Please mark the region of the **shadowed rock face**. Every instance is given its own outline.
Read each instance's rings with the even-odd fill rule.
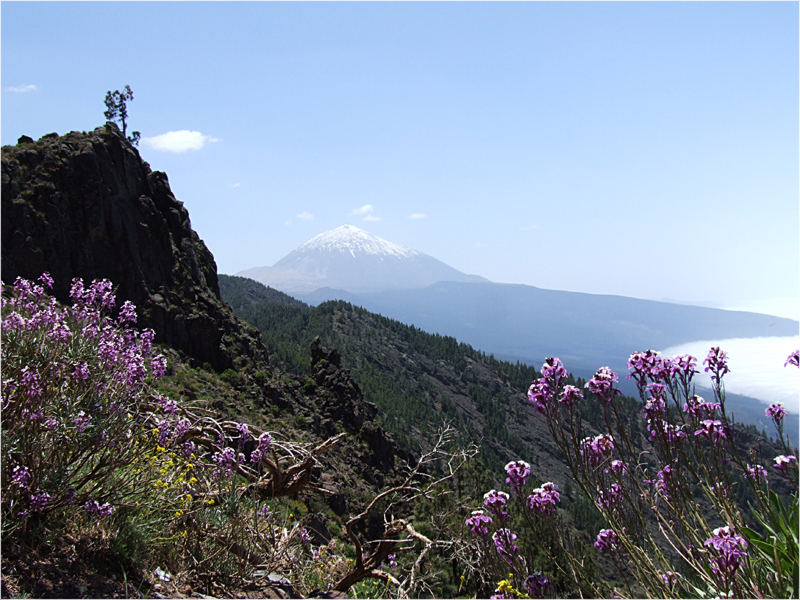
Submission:
[[[191,226],[187,210],[172,194],[166,174],[151,169],[113,123],[88,133],[48,134],[36,142],[24,135],[17,145],[2,148],[2,280],[9,283],[19,276],[31,279],[48,270],[56,281],[56,297],[66,302],[71,278],[108,278],[118,286],[117,299],[129,299],[137,305],[140,326],[154,328],[158,339],[219,370],[268,359],[256,331],[235,317],[220,299],[215,260]]]

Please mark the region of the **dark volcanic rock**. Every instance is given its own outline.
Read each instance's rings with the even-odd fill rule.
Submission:
[[[18,145],[2,148],[2,280],[10,283],[18,276],[33,279],[48,270],[57,283],[56,297],[66,302],[71,278],[108,278],[118,286],[118,299],[129,299],[137,305],[141,327],[152,327],[160,340],[219,370],[268,359],[257,332],[234,316],[221,300],[213,256],[191,226],[187,211],[171,192],[166,174],[152,170],[114,124],[108,124],[89,133],[72,132],[63,136],[49,134],[36,141],[22,135]]]

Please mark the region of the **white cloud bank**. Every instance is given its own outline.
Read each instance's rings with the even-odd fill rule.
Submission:
[[[7,91],[15,93],[26,93],[33,92],[38,90],[38,86],[35,84],[23,84],[15,86],[10,86],[6,88]]]
[[[295,218],[302,220],[309,221],[314,219],[314,214],[309,212],[310,211],[304,211],[302,212],[297,214]]]
[[[171,131],[155,136],[142,138],[142,143],[151,148],[156,150],[177,153],[181,153],[192,150],[201,150],[206,144],[218,142],[219,139],[204,134],[198,131],[186,130],[178,130],[176,131]]]

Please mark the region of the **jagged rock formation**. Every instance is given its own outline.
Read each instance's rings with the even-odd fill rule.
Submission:
[[[315,395],[320,421],[319,427],[324,434],[329,435],[334,433],[334,423],[341,423],[349,430],[358,433],[359,438],[367,444],[369,451],[363,458],[371,467],[375,467],[378,471],[364,472],[365,477],[372,483],[383,484],[381,472],[391,471],[395,466],[396,456],[407,462],[413,461],[411,455],[399,448],[390,435],[385,430],[374,423],[378,410],[375,404],[364,399],[362,391],[353,379],[348,369],[342,368],[339,350],[325,348],[321,344],[318,336],[311,343],[311,365],[314,380],[318,387]]]
[[[118,285],[118,298],[131,299],[138,307],[141,327],[153,327],[158,339],[219,370],[268,359],[256,331],[232,315],[221,301],[214,257],[191,226],[187,210],[171,192],[166,173],[153,171],[112,122],[89,133],[47,134],[37,141],[23,135],[16,146],[2,147],[2,280],[9,283],[17,277],[36,278],[45,270],[55,278],[58,298],[66,301],[71,278],[107,278]]]

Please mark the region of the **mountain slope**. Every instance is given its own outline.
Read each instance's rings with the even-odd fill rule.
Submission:
[[[271,266],[257,267],[241,271],[238,275],[250,278],[285,292],[308,292],[325,286],[356,291],[392,290],[423,287],[439,281],[486,281],[479,277],[465,274],[428,255],[385,240],[351,225],[344,225],[314,237]]]
[[[441,282],[423,289],[355,294],[331,289],[296,295],[301,299],[312,304],[333,299],[343,299],[368,309],[430,331],[453,336],[480,349],[501,356],[538,363],[546,356],[560,356],[571,371],[585,375],[605,364],[624,372],[630,352],[648,348],[657,349],[699,339],[791,335],[797,332],[798,322],[773,316],[689,306],[623,297],[548,290],[523,285]]]

